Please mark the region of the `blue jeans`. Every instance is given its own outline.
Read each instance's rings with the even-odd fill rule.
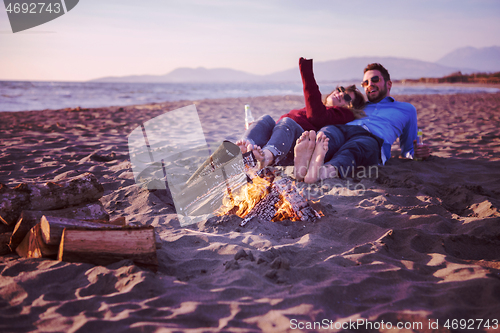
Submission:
[[[294,148],[297,140],[304,131],[300,125],[290,118],[283,118],[277,124],[270,115],[264,115],[255,121],[244,134],[242,138],[243,140],[247,140],[254,145],[258,145],[264,149],[268,149],[274,156],[274,165],[293,165],[294,161]]]
[[[377,165],[380,161],[381,148],[383,140],[367,131],[363,127],[356,125],[331,125],[323,127],[321,130],[329,139],[328,146],[328,151],[325,157],[325,165],[332,165],[336,167],[339,173],[339,177],[344,177],[351,174],[356,167],[363,166]]]

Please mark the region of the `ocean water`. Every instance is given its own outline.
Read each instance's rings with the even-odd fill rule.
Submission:
[[[196,100],[208,98],[222,98],[288,95],[302,95],[302,82],[276,83],[119,83],[73,82],[13,81],[0,81],[0,111],[25,111],[51,109],[74,108],[78,107],[85,108],[134,105],[138,104],[159,103],[167,101],[188,100]],[[492,93],[500,91],[499,88],[438,86],[422,87],[423,86],[395,86],[391,91],[391,95],[406,94],[442,94],[488,92]],[[320,90],[325,94],[333,90],[338,83],[333,82],[329,83],[319,83]]]

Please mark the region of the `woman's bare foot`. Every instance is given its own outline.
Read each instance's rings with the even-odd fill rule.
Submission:
[[[272,164],[274,160],[274,155],[269,150],[265,149],[263,149],[259,146],[252,147],[252,151],[257,161],[258,161],[258,165],[259,169],[262,169]]]
[[[250,146],[252,146],[250,142],[251,141],[245,140],[239,140],[235,142],[237,143],[236,144],[240,149],[243,155],[244,154],[248,152],[248,151],[252,150],[253,147]]]
[[[308,168],[306,176],[304,178],[304,182],[309,183],[315,183],[320,177],[320,170],[324,165],[324,159],[326,154],[328,150],[328,143],[329,139],[325,136],[323,132],[319,132],[316,138],[316,143],[314,151],[310,160],[309,168]]]
[[[274,160],[274,156],[268,149],[263,149],[259,146],[255,145],[255,146],[251,144],[249,140],[239,140],[235,143],[240,149],[243,155],[244,154],[252,150],[254,156],[258,163],[258,168],[261,169],[266,167],[272,164]]]
[[[305,176],[306,176],[312,154],[313,154],[316,143],[316,131],[306,131],[297,139],[294,151],[294,162],[295,178],[299,181],[303,181]]]

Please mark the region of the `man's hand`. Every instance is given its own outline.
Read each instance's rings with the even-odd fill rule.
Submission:
[[[429,145],[425,144],[417,144],[416,139],[413,143],[414,147],[414,159],[420,159],[424,160],[428,158],[430,155],[430,149]]]

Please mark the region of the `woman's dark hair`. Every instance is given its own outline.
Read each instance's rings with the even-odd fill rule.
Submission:
[[[355,97],[350,103],[352,108],[357,109],[363,109],[365,106],[365,99],[363,94],[357,89],[355,85],[351,85],[345,88],[347,92],[354,92],[352,93],[356,96]]]
[[[349,103],[349,107],[353,112],[356,119],[362,118],[366,116],[365,112],[363,110],[365,106],[366,102],[363,94],[359,91],[355,85],[351,85],[346,87],[345,86],[346,93],[352,92],[354,95],[354,99]],[[331,93],[327,95],[327,97],[329,96],[336,91],[337,91],[337,87],[336,89],[331,92]],[[326,103],[326,97],[324,103],[325,105]]]

